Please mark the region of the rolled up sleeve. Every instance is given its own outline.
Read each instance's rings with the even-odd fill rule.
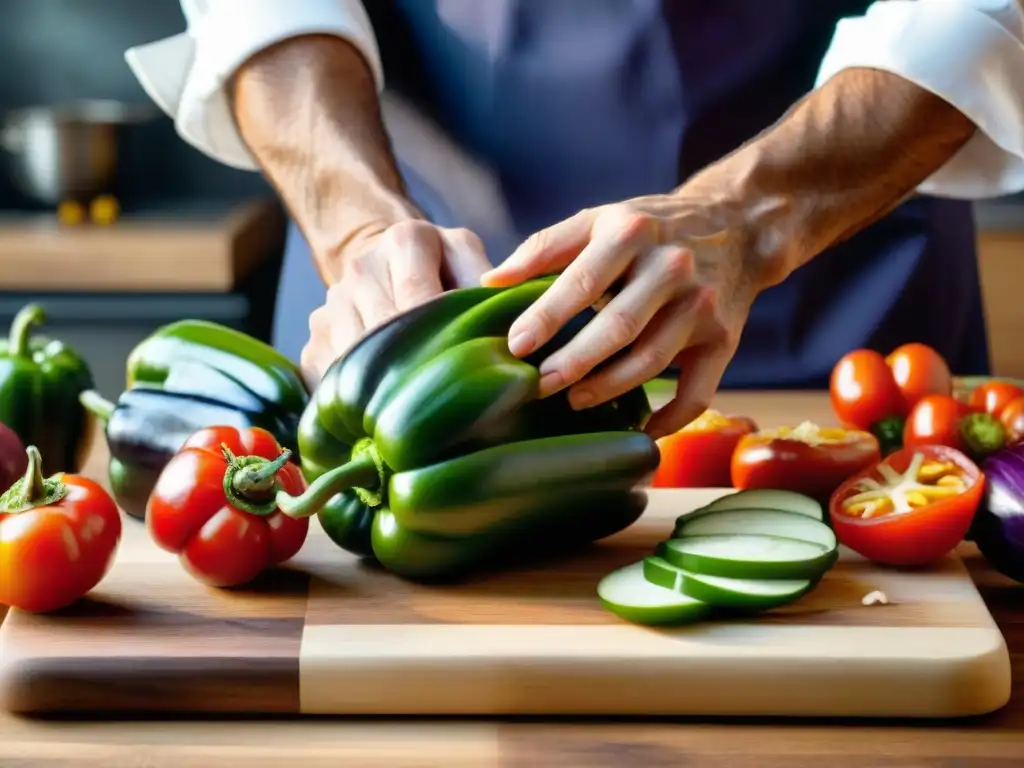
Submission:
[[[379,89],[383,90],[384,80],[379,52],[371,23],[360,0],[180,0],[187,23],[186,32],[167,38],[131,48],[125,52],[126,62],[150,98],[174,120],[177,132],[185,141],[221,163],[244,170],[257,170],[258,166],[239,135],[231,112],[225,85],[241,65],[255,54],[281,41],[304,34],[332,34],[346,39],[362,53],[371,68]]]
[[[870,6],[865,15],[841,20],[820,68],[817,83],[823,83],[842,70],[853,67],[867,67],[894,73],[943,98],[971,120],[979,130],[959,152],[917,188],[920,193],[964,199],[981,199],[1024,191],[1024,11],[1019,0],[882,0]]]

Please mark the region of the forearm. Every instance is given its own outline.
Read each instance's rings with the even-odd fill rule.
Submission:
[[[972,137],[976,126],[958,110],[929,92],[891,73],[867,69],[845,69],[794,107],[776,125],[715,166],[710,167],[684,187],[723,188],[742,213],[738,214],[765,269],[765,283],[773,284],[816,255],[885,215],[956,153]]]
[[[238,131],[309,242],[319,271],[326,284],[337,281],[342,273],[344,255],[364,238],[377,234],[395,222],[421,216],[407,198],[382,122],[373,75],[358,51],[346,41],[332,36],[305,36],[289,40],[259,53],[239,69],[229,88]]]

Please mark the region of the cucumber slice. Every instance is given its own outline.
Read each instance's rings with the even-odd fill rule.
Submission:
[[[678,592],[655,585],[644,577],[644,562],[636,562],[609,573],[600,580],[597,587],[597,594],[603,606],[612,613],[631,622],[654,625],[683,624],[699,621],[709,615],[711,608],[706,603]]]
[[[774,509],[802,515],[824,522],[825,518],[823,507],[818,501],[806,495],[792,491],[775,489],[750,489],[720,497],[707,505],[704,509],[710,511],[717,511],[731,509]]]
[[[669,540],[659,545],[656,554],[674,566],[699,574],[744,579],[805,579],[816,580],[833,566],[838,556],[837,548],[829,548],[813,542],[771,535],[749,534],[698,535]]]
[[[796,513],[772,509],[728,509],[723,511],[712,510],[696,516],[692,519],[684,519],[677,524],[671,538],[676,539],[695,536],[752,534],[788,538],[817,544],[829,550],[837,548],[836,536],[832,529],[824,523]]]
[[[653,556],[642,560],[643,577],[653,584],[676,592],[715,607],[764,610],[791,603],[811,590],[816,582],[806,579],[738,579],[698,574],[676,567],[661,557]]]

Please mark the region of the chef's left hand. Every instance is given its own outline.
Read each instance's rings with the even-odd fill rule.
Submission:
[[[568,400],[577,410],[598,405],[654,378],[674,363],[681,368],[675,399],[652,416],[645,429],[653,438],[674,432],[701,414],[708,406],[737,347],[752,301],[760,289],[782,278],[758,255],[737,211],[725,205],[704,203],[707,197],[683,194],[655,195],[585,210],[528,238],[504,263],[483,275],[483,285],[506,286],[546,274],[562,272],[547,292],[512,324],[508,337],[511,352],[521,358],[544,344],[575,315],[598,302],[615,283],[616,294],[573,340],[540,364],[542,397],[569,387]],[[614,363],[594,369],[627,344],[632,348]]]

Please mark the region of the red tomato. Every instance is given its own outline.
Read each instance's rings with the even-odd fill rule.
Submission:
[[[726,416],[714,410],[708,410],[698,418],[675,433],[657,440],[662,457],[651,482],[652,487],[667,488],[694,487],[731,487],[731,459],[736,446],[742,437],[757,430],[757,426],[753,420],[740,416]]]
[[[1024,396],[1013,399],[1007,403],[1001,410],[999,418],[1006,430],[1007,445],[1014,445],[1024,440]]]
[[[733,455],[731,466],[731,481],[737,489],[769,488],[796,491],[826,503],[832,493],[847,477],[865,467],[876,463],[880,457],[880,449],[876,437],[864,431],[833,428],[821,428],[806,422],[794,429],[765,430],[745,436],[740,441]]]
[[[920,445],[937,444],[946,445],[961,451],[966,451],[966,445],[960,429],[961,419],[971,411],[967,406],[948,395],[927,395],[920,400],[910,412],[904,428],[903,443],[905,447]]]
[[[49,612],[70,606],[96,587],[109,571],[121,539],[122,527],[119,510],[107,492],[96,482],[81,476],[59,473],[44,480],[41,471],[41,458],[37,449],[32,445],[27,449],[28,467],[24,478],[17,481],[0,499],[0,604],[31,612]]]
[[[971,392],[968,402],[970,408],[990,414],[998,418],[1009,403],[1016,399],[1024,396],[1024,389],[1008,382],[992,381],[980,385]]]
[[[939,353],[929,346],[919,343],[907,343],[893,350],[886,358],[886,362],[891,370],[894,379],[909,407],[913,406],[922,398],[928,395],[951,395],[953,391],[953,377],[947,363]]]
[[[860,349],[851,352],[841,358],[832,371],[830,383],[830,397],[833,410],[844,426],[859,430],[869,430],[880,421],[893,417],[904,418],[907,412],[907,404],[888,364],[881,354],[872,350]]]
[[[945,556],[961,542],[968,531],[983,494],[985,478],[976,464],[960,451],[945,445],[926,445],[901,449],[884,460],[882,469],[877,466],[869,467],[848,479],[832,496],[829,506],[830,518],[839,542],[875,563],[899,566],[915,566],[927,564]]]
[[[299,467],[287,461],[288,456],[270,433],[257,427],[243,430],[224,426],[202,429],[191,435],[161,473],[147,506],[146,519],[151,538],[162,548],[178,555],[183,567],[196,579],[211,586],[228,587],[247,583],[271,565],[289,560],[301,549],[308,532],[308,519],[294,519],[279,512],[273,500],[277,488],[297,496],[307,488]],[[230,451],[230,461],[222,446]]]

